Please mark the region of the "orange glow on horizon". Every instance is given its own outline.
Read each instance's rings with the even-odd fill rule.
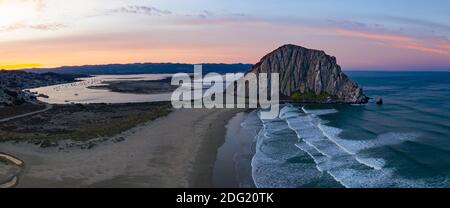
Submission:
[[[27,59],[19,59],[14,56],[9,65],[6,63],[0,64],[0,69],[13,70],[29,68],[55,68],[65,66],[100,65],[117,64],[144,63],[184,63],[188,64],[209,63],[223,63],[227,64],[236,63],[248,63],[252,64],[257,62],[266,52],[270,52],[270,49],[262,50],[263,52],[256,48],[240,48],[236,50],[235,48],[207,48],[203,47],[197,48],[181,48],[169,47],[166,49],[132,49],[123,48],[120,50],[113,48],[106,47],[104,48],[97,48],[97,50],[86,50],[83,48],[76,50],[61,52],[61,48],[56,48],[43,52],[39,53],[32,51],[26,55]],[[28,62],[30,64],[19,64]]]
[[[0,69],[5,70],[15,70],[29,68],[34,68],[43,67],[43,65],[41,64],[32,63],[28,64],[20,64],[4,65],[0,65]]]
[[[200,42],[193,44],[180,41],[172,44],[155,42],[143,37],[130,39],[121,35],[117,36],[105,36],[69,37],[53,39],[41,39],[18,42],[10,42],[0,45],[0,56],[2,50],[19,49],[27,46],[27,50],[11,53],[6,53],[2,56],[5,62],[0,63],[0,69],[13,70],[29,68],[54,68],[65,66],[98,65],[140,63],[185,63],[189,64],[206,63],[240,63],[253,64],[266,54],[283,44],[275,41],[261,45],[259,41],[242,43],[226,40],[227,45],[217,44],[207,44]],[[431,60],[438,58],[450,56],[447,50],[450,44],[442,43],[437,40],[422,40],[398,34],[388,34],[343,30],[331,30],[345,39],[325,44],[312,41],[308,45],[294,40],[285,41],[310,48],[318,48],[324,50],[329,54],[337,57],[342,68],[370,68],[401,67],[399,59],[403,57],[416,56],[424,57]],[[370,50],[371,57],[358,52],[363,50],[372,43]],[[401,62],[406,67],[416,64],[409,61],[405,63]],[[424,59],[416,59],[419,66]],[[353,46],[349,48],[341,47],[350,45]],[[359,58],[353,54],[361,54]],[[20,54],[23,59],[15,54]],[[380,66],[380,62],[385,63]],[[439,67],[445,64],[438,65]]]

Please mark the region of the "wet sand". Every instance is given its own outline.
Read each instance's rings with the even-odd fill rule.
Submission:
[[[215,162],[218,148],[223,144],[226,130],[225,125],[235,114],[242,111],[242,109],[183,109],[175,111],[167,116],[131,129],[112,138],[112,141],[120,137],[125,140],[118,142],[104,142],[90,149],[71,148],[61,150],[56,147],[42,148],[28,144],[0,143],[0,150],[24,160],[25,168],[19,177],[18,187],[211,187],[213,167]]]
[[[226,126],[227,130],[225,138],[225,143],[218,149],[217,158],[214,166],[213,177],[213,185],[217,188],[255,188],[256,186],[253,179],[253,174],[252,161],[256,151],[256,137],[261,130],[262,124],[257,114],[257,111],[249,110],[247,111],[238,113],[231,119],[229,121]]]

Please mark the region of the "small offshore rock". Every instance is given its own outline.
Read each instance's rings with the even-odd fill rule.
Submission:
[[[382,105],[383,103],[384,102],[382,97],[378,97],[376,100],[376,104],[378,105]]]

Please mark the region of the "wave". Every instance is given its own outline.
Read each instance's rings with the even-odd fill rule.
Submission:
[[[307,184],[317,182],[317,179],[321,177],[322,173],[315,168],[315,164],[309,156],[304,152],[299,150],[295,145],[297,141],[295,133],[291,131],[284,121],[280,119],[267,120],[261,119],[262,123],[262,127],[256,138],[256,152],[251,162],[252,170],[252,177],[257,188],[290,188],[301,187]]]
[[[335,109],[328,109],[312,110],[307,110],[304,106],[301,108],[304,113],[308,114],[312,114],[317,116],[331,114],[337,113],[339,112]],[[291,108],[293,107],[288,107]]]
[[[400,144],[406,141],[415,142],[418,135],[411,133],[387,133],[379,135],[372,139],[346,139],[339,137],[342,130],[334,127],[328,126],[317,116],[332,113],[338,113],[336,109],[314,110],[304,108],[299,109],[291,105],[286,105],[281,109],[279,118],[272,120],[262,120],[263,126],[257,138],[257,146],[256,153],[252,161],[253,177],[257,187],[297,187],[313,181],[322,180],[325,173],[345,187],[427,187],[431,186],[436,187],[444,186],[448,179],[442,178],[419,179],[413,180],[399,176],[394,167],[387,167],[387,161],[383,158],[369,150]],[[287,161],[294,157],[302,158],[303,163],[291,164]],[[308,169],[312,166],[314,170]],[[291,147],[295,146],[296,150]]]
[[[320,124],[319,123],[318,127],[327,138],[338,146],[343,150],[349,154],[356,155],[356,154],[365,150],[370,149],[391,145],[395,145],[407,141],[415,141],[418,135],[413,133],[388,133],[379,135],[377,138],[373,139],[355,140],[357,139],[343,139],[338,136],[343,130],[336,128]]]

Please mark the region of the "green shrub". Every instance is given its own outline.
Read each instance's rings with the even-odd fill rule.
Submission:
[[[325,92],[322,92],[318,95],[317,95],[313,92],[309,91],[309,92],[302,93],[298,91],[296,92],[295,92],[291,95],[291,99],[295,101],[316,102],[314,101],[325,101],[330,97],[331,97],[329,93]]]

